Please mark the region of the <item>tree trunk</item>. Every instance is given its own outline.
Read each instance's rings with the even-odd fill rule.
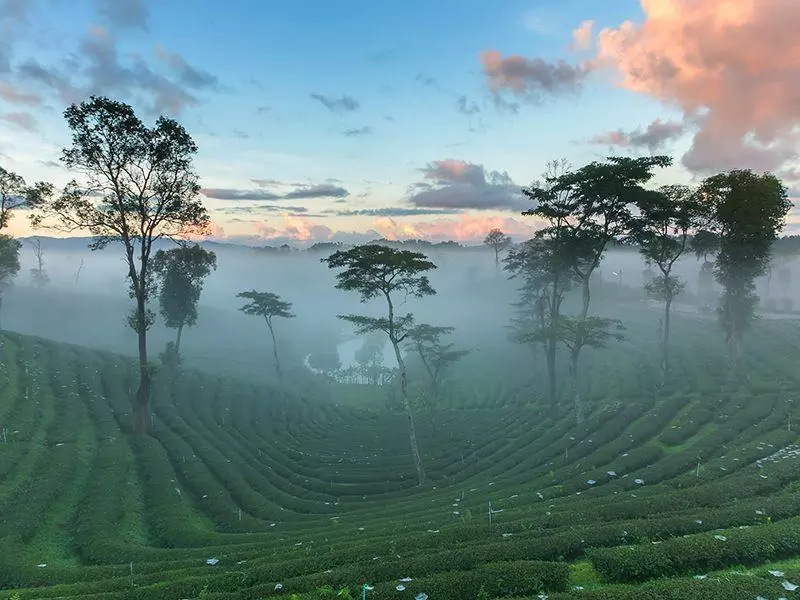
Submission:
[[[583,408],[582,399],[580,395],[578,363],[579,365],[579,351],[574,351],[571,353],[570,372],[570,377],[576,421],[579,426],[583,421]]]
[[[556,372],[556,359],[557,341],[554,333],[548,337],[547,342],[546,354],[547,372],[549,388],[549,398],[551,414],[553,418],[557,418],[558,408],[558,394]]]
[[[402,358],[398,342],[392,338],[391,342],[393,347],[400,372],[401,390],[402,398],[407,415],[410,445],[415,466],[418,476],[418,485],[421,486],[425,483],[426,478],[424,468],[418,446],[413,413],[407,394],[407,375],[406,366]]]
[[[661,377],[663,386],[666,382],[669,367],[669,343],[670,327],[671,307],[672,297],[667,297],[665,304],[665,310],[663,326],[662,345]]]
[[[580,352],[584,343],[585,327],[590,301],[589,275],[583,279],[582,290],[582,308],[579,321],[577,325],[573,349],[571,353],[571,373],[573,398],[576,414],[576,420],[579,425],[583,421],[583,412],[582,401],[580,397],[578,370]]]
[[[499,248],[497,247],[495,247],[495,260],[496,268],[499,268]]]
[[[275,363],[276,372],[278,377],[279,381],[282,381],[282,372],[279,360],[276,338],[274,332],[272,324],[268,319],[267,321],[268,327],[270,331],[273,343],[273,352]]]
[[[176,355],[179,354],[180,350],[181,340],[182,334],[183,324],[182,324],[178,326],[177,331],[175,346],[175,351]]]
[[[133,407],[134,423],[134,431],[136,435],[146,435],[148,430],[150,408],[149,407],[150,401],[151,379],[148,367],[146,331],[144,327],[144,310],[139,308],[140,324],[140,331],[137,332],[138,338],[139,363],[140,381]]]

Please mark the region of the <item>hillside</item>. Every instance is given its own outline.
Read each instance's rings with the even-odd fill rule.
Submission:
[[[129,436],[130,393],[137,375],[129,358],[14,334],[4,333],[0,387],[0,598],[68,598],[129,599],[331,597],[343,586],[359,597],[363,582],[372,586],[366,597],[451,599],[495,597],[721,599],[790,597],[800,577],[800,464],[797,460],[800,375],[796,365],[800,327],[796,322],[762,322],[749,338],[741,385],[726,391],[720,333],[713,321],[677,317],[672,382],[656,393],[652,341],[632,310],[628,315],[631,341],[586,357],[587,404],[593,412],[579,428],[569,414],[552,423],[537,402],[520,403],[519,381],[504,384],[486,376],[495,388],[466,391],[470,376],[434,419],[419,418],[419,436],[430,483],[417,489],[402,415],[335,401],[347,390],[311,381],[300,392],[263,387],[243,380],[186,372],[172,388],[162,377],[154,394],[152,429],[147,438]]]

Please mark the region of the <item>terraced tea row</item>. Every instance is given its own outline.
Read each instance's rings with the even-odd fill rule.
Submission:
[[[569,592],[587,566],[606,581],[624,584],[665,576],[675,579],[651,586],[653,597],[670,597],[667,590],[713,589],[690,576],[731,565],[757,565],[800,555],[800,466],[794,458],[797,386],[791,360],[770,360],[797,345],[788,327],[760,336],[749,357],[754,376],[736,390],[720,386],[722,367],[700,325],[693,344],[683,348],[674,363],[676,382],[657,391],[642,388],[611,352],[588,364],[591,416],[579,427],[569,415],[553,423],[537,405],[440,410],[435,423],[420,417],[419,437],[431,483],[417,488],[402,416],[333,404],[237,380],[190,374],[173,383],[159,378],[154,394],[151,436],[142,439],[126,435],[136,371],[121,357],[6,334],[0,410],[8,438],[0,447],[0,499],[1,531],[0,598],[18,588],[21,598],[212,598],[254,599],[297,592],[302,597],[325,597],[322,588],[373,586],[368,598],[404,598],[425,592],[431,599],[476,597],[481,586],[491,596],[581,593],[600,598],[629,593],[624,587]],[[782,582],[761,572],[748,580],[722,575],[710,596],[774,592]],[[630,349],[620,348],[617,358],[630,355]]]

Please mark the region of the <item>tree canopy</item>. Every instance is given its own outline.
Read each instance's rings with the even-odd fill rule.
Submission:
[[[138,335],[140,385],[134,406],[136,432],[145,434],[149,419],[148,412],[151,376],[147,356],[147,332],[155,316],[148,308],[148,301],[155,288],[151,264],[153,243],[162,238],[180,238],[189,234],[202,234],[208,231],[209,216],[199,197],[198,178],[192,165],[198,147],[183,127],[174,119],[159,117],[153,127],[147,127],[128,104],[103,97],[91,96],[85,101],[67,108],[64,115],[72,136],[72,145],[64,149],[61,159],[68,169],[78,174],[80,181],[73,179],[58,196],[37,198],[31,218],[34,225],[50,227],[63,231],[88,231],[95,237],[90,247],[94,250],[106,247],[111,241],[122,244],[130,290],[135,305],[128,322]]]
[[[167,250],[158,250],[153,259],[152,268],[158,280],[160,313],[167,327],[178,329],[178,338],[176,342],[176,351],[180,351],[180,333],[184,327],[196,325],[198,316],[197,307],[205,279],[217,266],[216,254],[212,251],[208,251],[198,244],[191,244]]]
[[[35,207],[48,199],[53,194],[54,188],[52,184],[43,181],[30,185],[26,184],[25,179],[21,176],[0,166],[0,229],[7,227],[14,209]]]

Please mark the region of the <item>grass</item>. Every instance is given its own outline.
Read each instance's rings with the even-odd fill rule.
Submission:
[[[325,598],[345,587],[355,596],[364,582],[374,586],[367,598],[404,598],[424,591],[432,600],[489,597],[730,599],[789,594],[768,570],[784,570],[786,580],[800,584],[800,466],[791,451],[800,438],[785,424],[800,417],[800,406],[790,402],[800,385],[793,360],[800,346],[798,325],[761,323],[748,340],[747,375],[735,389],[724,388],[725,366],[718,332],[710,325],[677,317],[671,382],[659,389],[645,337],[644,314],[627,319],[631,340],[584,359],[584,396],[591,415],[578,427],[568,413],[553,422],[532,392],[523,363],[514,364],[508,348],[466,360],[436,415],[436,430],[424,411],[418,414],[418,434],[430,481],[418,489],[407,441],[404,415],[385,411],[386,390],[338,385],[307,378],[283,390],[232,378],[187,371],[173,384],[162,377],[155,382],[151,435],[143,439],[130,436],[130,389],[135,389],[136,368],[128,358],[14,334],[3,335],[6,367],[0,381],[0,413],[8,430],[20,432],[0,447],[0,598],[95,598],[99,599],[226,598],[253,600],[272,597]],[[489,500],[495,512],[491,529],[486,521]]]

